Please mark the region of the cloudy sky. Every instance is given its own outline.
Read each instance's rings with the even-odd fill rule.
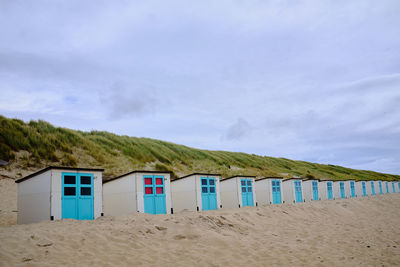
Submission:
[[[169,1],[46,1],[0,0],[0,114],[25,120],[44,119],[58,126],[84,130],[106,130],[119,134],[160,139],[199,148],[236,151],[337,165],[400,174],[400,0],[391,0],[239,1],[235,0]]]

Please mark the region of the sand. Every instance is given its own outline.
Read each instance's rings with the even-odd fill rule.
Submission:
[[[187,212],[171,215],[160,215],[134,214],[118,217],[103,217],[93,221],[82,221],[68,220],[37,223],[36,224],[0,226],[0,266],[49,266],[53,265],[98,266],[265,266],[275,265],[296,266],[392,266],[400,264],[400,193],[362,198],[327,201],[320,201],[312,203],[289,204],[206,212]],[[0,180],[2,190],[0,197],[1,209],[5,208],[3,201],[15,206],[15,200],[4,199],[15,195],[16,185],[8,181]],[[7,217],[11,214],[1,212],[0,217]],[[1,218],[1,222],[6,221],[10,220]]]

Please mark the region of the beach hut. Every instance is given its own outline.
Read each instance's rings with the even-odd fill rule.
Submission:
[[[379,194],[383,194],[383,186],[382,181],[377,181],[379,190]]]
[[[57,220],[69,218],[80,220],[92,220],[102,215],[102,175],[103,169],[78,168],[50,166],[39,171],[29,175],[16,181],[18,185],[18,223],[30,223],[48,220]]]
[[[220,194],[220,174],[194,173],[180,178],[171,182],[172,201],[175,211],[190,210],[198,211],[207,210],[215,210],[219,208],[222,208]]]
[[[255,183],[255,176],[233,176],[220,181],[220,189],[221,203],[223,207],[228,209],[240,207],[252,206],[256,206]]]
[[[104,213],[107,215],[116,216],[125,214],[138,212],[152,214],[168,214],[172,213],[170,182],[170,172],[140,170],[136,170],[111,179],[103,183],[103,201]]]
[[[295,203],[304,202],[304,199],[302,185],[302,179],[300,178],[290,178],[282,181],[282,191],[283,199],[288,203]]]
[[[279,204],[284,203],[284,201],[282,197],[282,184],[283,178],[281,177],[266,177],[255,181],[255,185],[257,196],[257,201],[259,205],[274,204]]]
[[[334,181],[333,184],[334,195],[336,199],[340,198],[342,199],[346,198],[345,187],[345,181]]]
[[[386,191],[384,192],[389,193],[389,182],[387,181],[384,182],[385,184]]]
[[[333,183],[332,181],[324,180],[320,180],[318,184],[319,193],[321,200],[325,200],[334,199],[333,194]]]
[[[355,198],[357,196],[355,188],[355,181],[353,180],[345,180],[344,183],[345,194],[345,198]]]
[[[355,184],[356,195],[359,196],[367,196],[367,189],[366,182],[364,181],[356,181]]]
[[[376,194],[375,187],[375,181],[370,181],[369,184],[370,184],[371,194],[372,196]]]
[[[319,180],[317,179],[304,179],[302,185],[303,183],[303,189],[304,201],[315,201],[320,200],[318,186]]]
[[[391,182],[392,188],[392,193],[396,193],[395,182]]]

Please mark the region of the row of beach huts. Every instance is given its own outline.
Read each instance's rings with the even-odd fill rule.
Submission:
[[[171,172],[149,171],[133,171],[103,182],[102,177],[103,169],[98,169],[63,167],[50,166],[16,181],[18,185],[18,223],[30,223],[48,220],[57,220],[69,218],[81,220],[91,220],[104,215],[115,216],[137,212],[153,214],[169,214],[185,210],[198,211],[207,210],[228,209],[271,204],[292,203],[366,196],[400,192],[400,181],[356,181],[352,180],[336,181],[294,178],[286,179],[279,177],[267,177],[256,180],[256,176],[235,176],[223,179],[218,174],[200,173],[194,173],[171,181]]]

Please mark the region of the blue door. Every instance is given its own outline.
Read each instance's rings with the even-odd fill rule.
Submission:
[[[363,196],[366,196],[367,195],[366,190],[366,183],[364,182],[362,182],[362,188]]]
[[[380,180],[379,183],[379,193],[382,194],[383,194],[382,186],[382,182]]]
[[[144,193],[144,213],[153,214],[166,214],[166,198],[165,191],[164,176],[154,175],[143,175]]]
[[[332,186],[332,182],[327,182],[327,198],[329,199],[333,199],[333,193]]]
[[[344,182],[340,182],[340,194],[341,198],[345,198],[345,195]]]
[[[241,186],[242,202],[242,206],[254,206],[253,195],[252,184],[252,180],[250,179],[241,179]]]
[[[356,197],[355,190],[355,182],[354,181],[350,181],[351,196],[352,198]]]
[[[201,177],[201,185],[202,195],[201,193],[202,199],[202,210],[216,210],[217,208],[217,200],[216,191],[215,178],[211,177]]]
[[[272,203],[275,204],[280,204],[282,203],[281,194],[281,184],[280,180],[272,180]]]
[[[64,173],[62,173],[62,219],[68,218],[80,220],[94,220],[94,212],[93,189],[93,174]]]
[[[371,186],[371,195],[375,195],[375,191],[374,182],[372,181],[370,182]]]
[[[386,186],[386,193],[389,193],[389,189],[388,182],[385,182]]]
[[[398,182],[398,187],[400,193],[400,182]]]
[[[295,197],[295,201],[298,202],[303,202],[302,195],[301,181],[294,181]]]
[[[392,188],[394,194],[395,192],[395,185],[393,181],[392,183]]]
[[[318,187],[318,182],[316,181],[312,181],[312,186],[313,196],[313,200],[319,200]]]

